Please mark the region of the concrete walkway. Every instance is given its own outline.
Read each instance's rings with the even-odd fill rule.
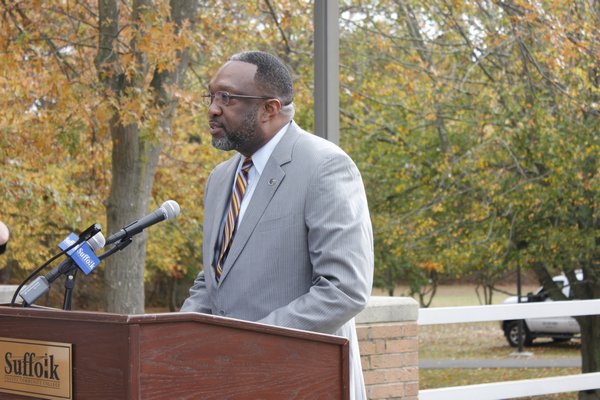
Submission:
[[[581,368],[581,357],[555,358],[537,358],[518,356],[513,358],[497,359],[463,359],[419,360],[419,368],[430,369],[445,369],[449,368],[464,369],[493,368]]]

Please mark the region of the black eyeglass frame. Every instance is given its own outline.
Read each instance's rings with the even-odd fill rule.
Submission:
[[[220,97],[219,104],[224,106],[228,106],[231,99],[277,99],[270,96],[256,96],[250,95],[232,94],[226,91],[218,91],[214,93],[214,94],[210,93],[200,96],[204,99],[206,99],[206,103],[209,107],[214,102],[215,97]]]

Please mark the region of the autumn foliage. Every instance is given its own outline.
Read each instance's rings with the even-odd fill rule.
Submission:
[[[393,292],[398,282],[409,280],[414,295],[443,278],[470,277],[489,290],[517,266],[535,267],[541,276],[584,268],[591,280],[579,295],[589,297],[599,290],[597,249],[599,121],[598,2],[468,1],[433,1],[340,1],[340,53],[341,145],[354,157],[364,176],[376,235],[376,284]],[[192,14],[177,14],[184,2],[174,1],[2,1],[0,11],[0,107],[1,218],[13,228],[12,251],[2,258],[2,281],[16,282],[56,251],[56,245],[66,234],[98,221],[111,231],[153,209],[169,198],[179,202],[183,214],[175,221],[151,228],[142,267],[149,304],[176,307],[200,266],[203,181],[213,166],[228,156],[209,147],[206,131],[206,111],[199,100],[213,72],[229,54],[246,49],[272,50],[289,64],[296,79],[297,121],[309,130],[312,126],[312,5],[310,1],[197,2]],[[116,150],[134,130],[141,150],[153,145],[159,151],[155,172],[149,168],[148,196],[141,196],[143,185],[115,184]],[[146,201],[131,209],[117,202],[116,187]],[[170,80],[185,56],[189,58],[185,71]],[[117,18],[101,10],[118,3]],[[132,169],[120,168],[117,177],[127,177]],[[110,223],[111,209],[124,211]],[[148,166],[149,157],[139,157],[139,166]],[[126,269],[126,256],[116,269]]]

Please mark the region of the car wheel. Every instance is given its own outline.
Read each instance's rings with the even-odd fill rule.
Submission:
[[[519,347],[519,338],[518,334],[519,326],[519,321],[511,321],[506,324],[505,329],[505,335],[508,342],[511,347]],[[533,341],[533,337],[524,323],[522,332],[523,340],[523,345],[527,346],[531,346]]]

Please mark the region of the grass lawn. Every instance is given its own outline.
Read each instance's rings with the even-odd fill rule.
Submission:
[[[448,359],[509,358],[517,349],[509,346],[503,334],[499,322],[483,322],[479,323],[419,326],[419,359]],[[531,347],[525,347],[524,351],[532,353],[534,358],[578,357],[580,349],[580,341],[576,339],[561,343],[554,343],[549,339],[536,339]]]
[[[440,387],[469,385],[482,383],[540,378],[574,374],[580,373],[579,369],[556,368],[552,369],[535,368],[527,369],[528,368],[520,369],[510,368],[512,369],[452,369],[420,370],[420,389],[430,389]],[[577,400],[577,393],[561,393],[553,395],[548,395],[520,398],[523,399],[532,399],[573,400]]]

